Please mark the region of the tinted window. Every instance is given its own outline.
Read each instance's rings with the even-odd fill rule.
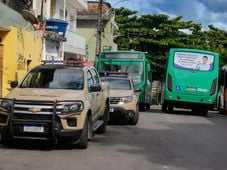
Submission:
[[[132,88],[131,84],[129,79],[113,78],[107,77],[103,77],[100,79],[104,82],[105,82],[109,83],[110,87],[110,89],[117,90],[131,90]]]
[[[93,69],[91,69],[91,73],[93,77],[96,84],[100,83],[99,80],[99,78],[97,72]]]
[[[88,86],[89,88],[91,84],[94,84],[94,79],[93,81],[92,76],[90,71],[88,71]]]
[[[49,69],[35,69],[28,73],[28,74],[23,81],[20,87],[25,88],[41,88],[60,89],[83,89],[84,86],[83,81],[83,72],[80,70],[73,69],[67,68],[58,68],[56,69],[53,68]]]
[[[143,80],[143,76],[144,68],[143,62],[133,61],[128,62],[122,61],[103,61],[100,65],[100,72],[123,72],[123,73],[127,72],[130,77],[132,77],[133,81],[136,83],[138,83],[142,81]]]

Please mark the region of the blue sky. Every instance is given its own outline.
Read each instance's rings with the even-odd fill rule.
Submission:
[[[211,24],[219,28],[227,31],[227,0],[106,0],[106,2],[108,2],[115,8],[123,7],[131,9],[137,10],[139,15],[148,14],[166,14],[171,17],[182,16],[184,21],[188,21],[191,20],[196,23],[201,23],[203,27],[203,29],[207,29],[207,25]]]

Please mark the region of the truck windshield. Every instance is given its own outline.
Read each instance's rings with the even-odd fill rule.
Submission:
[[[125,62],[121,61],[121,62],[112,61],[108,61],[108,62],[105,61],[101,63],[99,72],[127,72],[130,77],[132,77],[133,81],[136,83],[138,83],[142,81],[143,79],[143,70],[144,72],[143,62],[135,62],[131,61],[129,62]]]
[[[212,71],[214,66],[214,56],[209,54],[198,53],[192,52],[175,52],[174,59],[174,66],[175,68],[184,69],[192,70],[207,71]]]
[[[104,82],[108,83],[110,87],[110,89],[115,90],[130,90],[132,89],[131,84],[129,79],[114,78],[108,77],[103,77],[100,79]]]
[[[63,68],[54,68],[48,69],[50,68],[46,69],[35,69],[29,72],[25,78],[20,86],[22,88],[40,88],[59,89],[77,89],[75,90],[83,89],[84,86],[83,81],[83,74],[82,70],[77,69]]]

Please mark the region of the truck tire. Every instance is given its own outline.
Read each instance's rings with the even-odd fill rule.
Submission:
[[[103,124],[98,128],[96,132],[100,134],[102,134],[106,132],[107,120],[107,116],[109,113],[108,114],[109,110],[109,107],[107,106],[106,105],[103,116],[100,117],[102,118],[98,119],[103,121]]]
[[[89,119],[87,115],[84,125],[84,129],[83,127],[82,133],[80,137],[79,141],[77,145],[78,148],[82,149],[86,149],[88,145],[88,130],[89,126],[90,126],[88,122],[89,122],[88,119]]]
[[[128,123],[131,125],[136,125],[138,123],[139,117],[139,106],[137,106],[136,111],[134,117],[129,119]]]
[[[5,146],[12,146],[14,142],[14,141],[13,137],[8,133],[10,132],[6,133],[8,132],[5,132],[1,134],[1,143]]]

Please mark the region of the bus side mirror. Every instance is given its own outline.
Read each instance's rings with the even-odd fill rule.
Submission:
[[[10,84],[11,88],[13,88],[17,87],[18,83],[18,81],[11,81]]]

